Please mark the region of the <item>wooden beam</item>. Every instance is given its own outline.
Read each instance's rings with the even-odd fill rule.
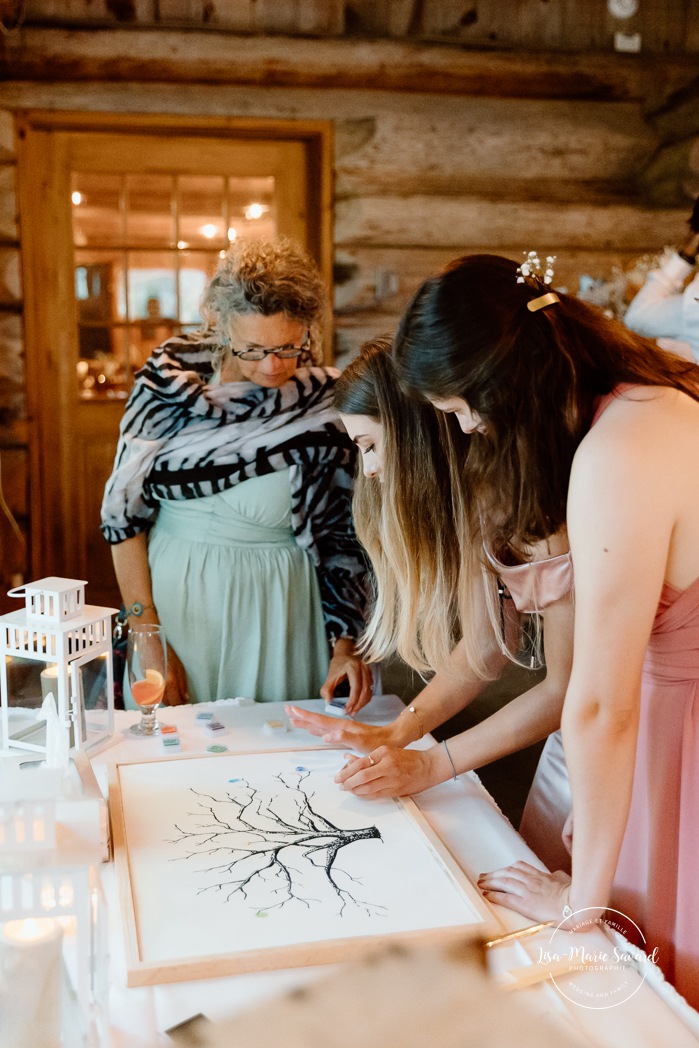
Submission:
[[[494,195],[503,199],[574,199],[589,188],[598,194],[616,183],[627,191],[637,172],[649,162],[659,142],[641,116],[638,104],[581,101],[466,98],[454,99],[426,99],[422,106],[406,105],[403,112],[389,111],[377,102],[372,117],[343,120],[341,107],[336,105],[336,195],[341,196],[397,194]]]
[[[699,136],[671,143],[660,150],[640,176],[640,182],[648,199],[665,207],[685,207],[688,215],[690,204],[699,193]]]
[[[335,244],[349,245],[439,248],[490,245],[490,250],[498,253],[501,248],[510,247],[515,239],[525,248],[537,247],[542,243],[564,245],[566,249],[633,251],[641,252],[657,250],[666,244],[677,243],[686,233],[686,209],[649,209],[627,204],[603,206],[541,202],[516,203],[467,197],[431,197],[418,195],[406,197],[392,196],[354,198],[337,202],[335,214]]]
[[[20,254],[18,246],[0,246],[0,309],[7,308],[19,308],[22,296],[20,273]]]
[[[29,27],[17,34],[3,37],[0,48],[0,79],[56,81],[211,83],[268,86],[311,86],[336,89],[341,87],[524,98],[578,98],[606,100],[643,100],[651,89],[668,95],[688,85],[697,77],[695,56],[666,57],[599,53],[552,53],[473,51],[451,44],[434,45],[383,40],[338,40],[275,36],[241,36],[225,32],[154,29],[92,29],[88,31]]]
[[[667,142],[680,140],[689,136],[699,134],[699,76],[696,83],[679,97],[671,99],[661,111],[647,114],[647,120],[657,134],[659,138]]]
[[[13,244],[18,242],[19,237],[17,221],[16,184],[16,166],[13,162],[0,165],[0,242],[6,244]]]

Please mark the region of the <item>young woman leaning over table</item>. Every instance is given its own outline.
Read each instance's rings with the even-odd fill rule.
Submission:
[[[479,883],[489,898],[537,920],[570,918],[582,909],[614,906],[639,924],[663,971],[692,1005],[699,1005],[699,835],[695,832],[699,809],[699,470],[699,367],[635,335],[575,298],[551,291],[537,259],[522,266],[492,255],[462,258],[419,288],[403,319],[395,343],[395,358],[403,385],[458,419],[469,447],[462,475],[473,502],[464,540],[468,548],[488,550],[488,561],[516,567],[567,530],[575,573],[574,657],[562,713],[562,733],[573,795],[572,880],[559,872],[543,873],[523,863],[483,875]],[[349,768],[344,786],[369,793],[381,785],[380,764],[371,753]],[[466,737],[451,749],[457,771],[470,766]],[[547,657],[559,646],[544,626]]]
[[[396,650],[409,665],[424,674],[437,673],[416,699],[390,726],[378,727],[325,717],[290,706],[288,713],[294,723],[331,742],[343,742],[372,756],[362,761],[351,759],[341,778],[343,785],[362,795],[391,796],[414,793],[449,778],[458,770],[473,769],[539,740],[557,729],[570,667],[571,605],[569,567],[548,577],[545,563],[520,579],[515,569],[509,582],[514,601],[493,573],[485,571],[457,536],[469,527],[461,477],[468,449],[457,424],[423,400],[407,397],[400,388],[388,338],[368,343],[340,377],[335,392],[335,404],[360,453],[364,475],[356,479],[354,511],[358,535],[370,555],[376,579],[375,603],[361,649],[376,660]],[[540,612],[545,623],[547,677],[485,721],[447,743],[424,750],[403,749],[471,703],[516,652],[520,638],[517,610]],[[525,811],[531,834],[524,837],[548,864],[569,858],[560,836],[571,806],[564,762],[543,759]],[[474,561],[469,573],[463,571],[464,556]],[[372,776],[370,782],[362,775],[369,759]],[[551,546],[557,552],[562,545],[557,538]]]
[[[325,307],[325,290],[314,264],[297,246],[283,239],[241,241],[230,248],[205,292],[201,309],[207,325],[203,331],[165,341],[139,371],[124,414],[114,468],[106,488],[102,510],[103,533],[112,546],[117,577],[130,622],[161,622],[170,643],[166,703],[208,701],[242,694],[266,702],[322,696],[329,700],[340,680],[350,681],[348,709],[357,712],[371,698],[371,673],[354,646],[364,624],[366,564],[351,521],[351,493],[355,455],[331,402],[338,371],[315,365],[320,323]]]

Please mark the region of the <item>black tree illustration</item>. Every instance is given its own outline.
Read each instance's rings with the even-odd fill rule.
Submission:
[[[342,917],[347,907],[357,907],[372,916],[382,914],[386,907],[359,899],[355,893],[362,881],[335,865],[341,849],[357,841],[382,838],[377,827],[343,828],[335,825],[313,808],[308,769],[299,767],[296,771],[273,776],[282,787],[264,791],[243,779],[229,780],[236,786],[222,797],[190,790],[199,800],[196,811],[187,813],[187,818],[196,820],[191,827],[175,825],[180,835],[169,843],[188,845],[187,853],[174,861],[194,861],[196,872],[212,882],[201,887],[198,893],[213,891],[222,893],[228,902],[235,896],[242,897],[261,917],[294,902],[302,905],[323,904],[324,900],[306,893],[326,890],[338,905],[336,913]]]

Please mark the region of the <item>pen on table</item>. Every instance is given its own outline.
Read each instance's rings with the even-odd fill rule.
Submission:
[[[484,944],[487,949],[501,943],[511,941],[532,935],[543,929],[554,926],[558,923],[556,920],[551,920],[528,926],[494,938]]]

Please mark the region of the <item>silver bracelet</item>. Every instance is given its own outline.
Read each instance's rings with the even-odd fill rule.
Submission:
[[[453,761],[449,752],[446,739],[445,738],[442,742],[450,764],[452,768],[453,774],[453,780],[456,781],[457,779],[457,773]]]

